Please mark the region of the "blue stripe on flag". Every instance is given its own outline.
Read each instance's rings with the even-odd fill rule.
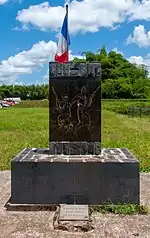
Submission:
[[[61,33],[66,40],[67,42],[67,37],[68,39],[68,45],[70,45],[70,38],[69,33],[67,27],[67,13],[64,19],[63,25],[62,26]],[[67,36],[68,33],[68,37]]]

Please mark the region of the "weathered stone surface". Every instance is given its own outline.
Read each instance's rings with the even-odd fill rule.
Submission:
[[[52,142],[50,143],[49,152],[51,154],[55,154],[53,155],[57,154],[60,155],[58,154],[63,154],[63,143],[59,142],[55,143],[57,142]]]
[[[24,151],[12,161],[12,183],[11,181],[12,189],[12,203],[29,204],[60,204],[64,203],[69,204],[101,204],[105,202],[111,202],[115,204],[120,203],[132,203],[139,204],[139,163],[133,155],[126,149],[102,149],[102,155],[79,155],[49,155],[48,150],[43,149],[44,153],[42,155],[42,150],[36,149],[27,149]],[[46,150],[48,154],[45,154]]]
[[[62,221],[72,220],[76,221],[83,220],[81,221],[88,220],[89,220],[89,216],[88,205],[75,205],[77,204],[70,205],[62,204],[61,206],[60,204],[60,209],[59,220]]]
[[[94,231],[82,233],[84,232],[73,233],[61,230],[54,229],[53,222],[54,212],[46,211],[33,211],[33,207],[30,212],[31,205],[26,204],[26,211],[22,211],[19,206],[17,206],[18,210],[17,212],[7,212],[5,206],[6,202],[7,202],[11,195],[10,191],[11,185],[11,171],[0,171],[0,232],[1,231],[0,238],[24,238],[28,237],[33,238],[59,238],[57,237],[66,238],[99,238],[107,237],[111,238],[113,237],[117,238],[118,236],[123,237],[130,237],[149,238],[150,224],[150,213],[147,215],[130,215],[122,216],[114,214],[104,214],[96,213],[92,215],[92,222],[94,226]],[[148,174],[141,173],[140,178],[141,204],[144,204],[150,207],[150,173]]]
[[[68,220],[70,219],[63,220],[65,219],[61,219],[61,206],[60,208],[59,206],[54,215],[53,221],[53,225],[54,229],[66,231],[71,232],[86,232],[90,231],[94,229],[94,225],[90,216],[88,216],[88,219],[84,219],[83,217],[83,220],[74,219]],[[88,207],[87,205],[87,207],[86,210]],[[64,215],[66,215],[65,213]],[[67,217],[68,219],[68,216]]]
[[[76,141],[72,142],[50,142],[50,144],[49,149],[50,147],[49,154],[52,155],[57,155],[61,154],[66,155],[100,155],[101,153],[101,146],[99,142],[92,142],[80,141]]]
[[[50,65],[49,70],[49,74],[50,78],[68,77],[91,77],[100,76],[101,74],[101,70],[99,61],[98,63],[88,63],[90,64],[84,63],[79,63],[71,62],[63,64],[60,64],[55,62],[51,62]]]
[[[94,145],[94,154],[96,155],[100,155],[101,153],[101,146],[99,142],[95,142]]]
[[[13,160],[13,162],[41,162],[39,161],[53,162],[58,161],[65,162],[67,161],[71,163],[73,161],[78,161],[79,157],[82,162],[92,162],[90,161],[97,163],[97,162],[106,163],[110,162],[125,163],[139,163],[135,156],[127,149],[125,148],[103,148],[101,152],[102,153],[97,155],[93,154],[89,154],[81,156],[78,155],[80,154],[74,155],[68,155],[63,154],[59,155],[51,153],[48,148],[26,148],[17,155]],[[71,145],[74,143],[58,142],[58,147],[60,143],[61,145],[63,144],[67,144],[70,149],[69,145],[73,146]],[[91,144],[92,150],[95,148],[95,143],[87,143],[88,147],[89,148]],[[86,143],[83,143],[83,147],[86,144]]]
[[[93,225],[92,221],[59,221],[57,224],[55,221],[54,225],[54,229],[66,231],[71,232],[88,232],[94,229],[94,223]]]
[[[93,155],[96,151],[91,149],[91,144],[89,150],[85,148],[85,143],[91,143],[96,142],[101,144],[101,76],[101,69],[99,63],[93,63],[89,64],[83,63],[72,63],[60,64],[53,62],[50,65],[50,76],[49,81],[50,89],[50,99],[49,97],[50,105],[50,132],[49,136],[50,140],[50,151],[60,154],[61,148],[53,144],[56,143],[62,142],[64,150],[63,153],[66,154],[88,154],[91,150]],[[67,142],[73,142],[68,146]],[[97,154],[100,153],[99,149]]]

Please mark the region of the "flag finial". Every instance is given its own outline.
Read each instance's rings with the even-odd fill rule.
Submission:
[[[68,3],[66,6],[66,12],[68,15]]]

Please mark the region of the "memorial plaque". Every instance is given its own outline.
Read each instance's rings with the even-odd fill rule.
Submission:
[[[74,220],[78,221],[80,220],[84,221],[89,220],[88,205],[69,205],[63,204],[62,206],[61,204],[60,211],[60,215],[59,220],[65,221],[69,220],[68,221]]]

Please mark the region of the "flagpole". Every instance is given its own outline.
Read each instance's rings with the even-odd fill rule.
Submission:
[[[66,6],[66,14],[68,15],[68,3]],[[69,16],[67,16],[67,17],[68,17]]]
[[[68,62],[69,60],[69,51],[68,38],[68,3],[66,6],[66,10],[67,24],[67,44],[68,58]]]

